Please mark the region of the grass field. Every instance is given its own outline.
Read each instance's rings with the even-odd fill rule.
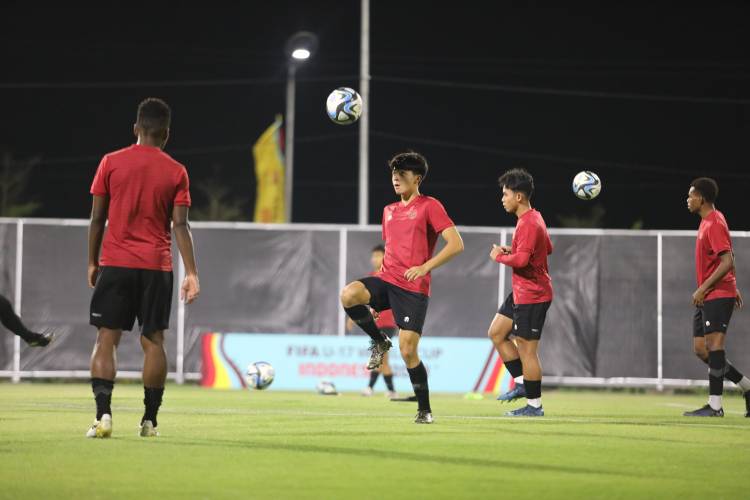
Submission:
[[[677,396],[604,392],[550,391],[544,395],[546,418],[517,420],[500,417],[503,407],[491,400],[475,401],[441,394],[433,398],[434,425],[413,425],[414,403],[391,403],[380,395],[368,399],[352,394],[330,397],[304,393],[211,391],[192,386],[168,386],[159,420],[160,438],[142,439],[136,433],[141,413],[142,388],[124,383],[116,387],[113,400],[114,435],[110,440],[87,440],[83,436],[93,417],[93,402],[87,384],[1,383],[0,394],[0,498],[100,498],[104,499],[193,498],[347,499],[490,498],[749,498],[750,420],[743,417],[743,400],[734,391],[725,398],[725,419],[685,419],[681,412],[704,403],[704,395]]]

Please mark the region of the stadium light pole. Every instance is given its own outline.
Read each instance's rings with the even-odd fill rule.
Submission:
[[[295,110],[296,71],[298,66],[308,60],[316,51],[318,44],[317,36],[311,32],[301,31],[291,36],[287,41],[285,48],[287,56],[286,108],[285,145],[285,182],[284,186],[285,200],[285,216],[286,222],[292,222],[293,188],[293,170]]]
[[[360,45],[360,75],[359,92],[363,101],[363,113],[359,120],[359,191],[358,224],[362,226],[368,224],[369,210],[369,114],[370,104],[369,99],[370,67],[370,0],[361,0],[361,22]]]

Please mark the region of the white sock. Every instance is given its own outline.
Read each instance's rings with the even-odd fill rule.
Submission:
[[[708,403],[711,408],[716,411],[722,408],[722,396],[720,395],[710,395],[709,398]]]
[[[743,392],[747,392],[750,391],[750,379],[747,378],[749,377],[743,376],[743,378],[739,381],[737,385],[740,387]]]
[[[519,376],[514,378],[514,381],[516,385],[522,385],[523,383],[523,375],[519,375]],[[748,380],[748,383],[750,383],[750,380]]]
[[[527,404],[535,408],[539,408],[542,406],[541,399],[542,398],[537,398],[533,399],[527,399]]]

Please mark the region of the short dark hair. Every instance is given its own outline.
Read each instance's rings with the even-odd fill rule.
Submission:
[[[523,192],[530,200],[534,193],[534,181],[532,176],[528,171],[523,168],[512,168],[504,173],[498,180],[499,186],[502,188],[506,188],[515,192]]]
[[[143,131],[147,135],[157,137],[166,135],[168,128],[169,130],[171,119],[171,110],[167,103],[161,99],[157,98],[147,98],[140,103],[138,107],[136,123]]]
[[[417,175],[421,175],[423,182],[427,175],[429,167],[426,158],[422,155],[413,151],[407,151],[395,155],[388,163],[391,172],[398,170],[410,171]]]
[[[380,252],[385,253],[385,249],[384,245],[380,244],[372,248],[371,252]]]
[[[718,197],[719,191],[718,185],[714,179],[706,177],[702,177],[693,180],[690,185],[692,187],[701,194],[702,197],[709,203],[714,203]]]

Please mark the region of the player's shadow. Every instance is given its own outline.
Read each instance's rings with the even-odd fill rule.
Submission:
[[[443,455],[365,448],[356,449],[332,446],[274,443],[259,441],[214,440],[208,441],[190,441],[168,440],[160,440],[160,445],[193,446],[202,446],[215,448],[217,444],[230,448],[276,451],[282,450],[300,453],[314,453],[359,456],[369,459],[393,459],[417,462],[421,464],[428,463],[478,467],[513,469],[525,472],[532,469],[541,472],[553,472],[574,474],[597,475],[642,478],[644,473],[632,474],[625,472],[579,467],[533,463],[524,463],[517,461]]]

